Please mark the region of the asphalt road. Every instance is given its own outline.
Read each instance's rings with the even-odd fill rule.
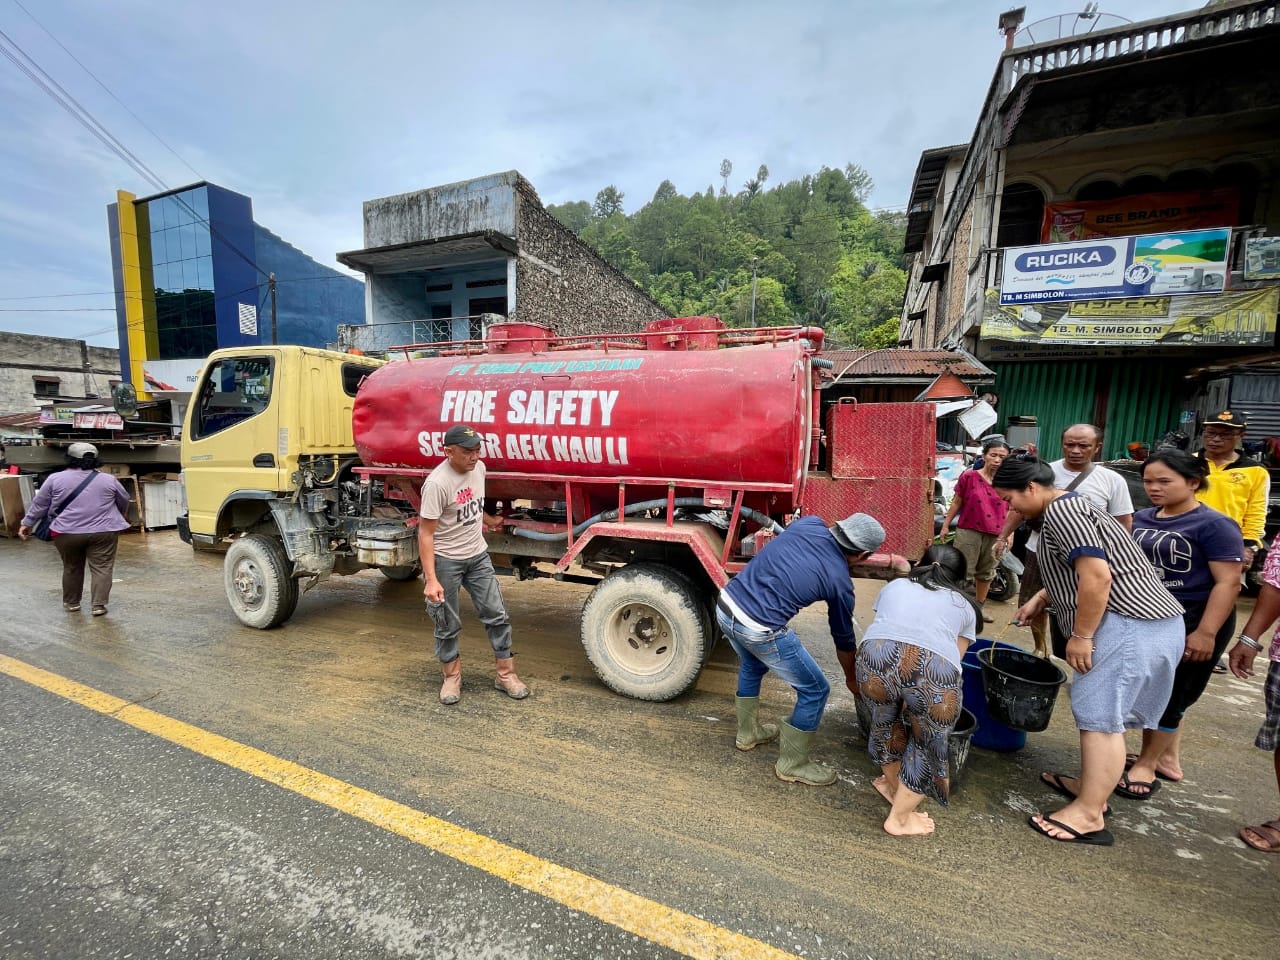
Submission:
[[[822,789],[783,784],[771,775],[775,749],[733,750],[733,652],[719,648],[693,692],[667,705],[623,700],[597,683],[576,639],[584,587],[544,582],[502,582],[516,628],[517,668],[534,695],[520,703],[496,693],[482,629],[465,617],[463,702],[442,708],[418,583],[394,584],[373,573],[332,581],[305,595],[287,626],[263,633],[239,626],[224,601],[219,557],[193,554],[170,533],[123,537],[110,616],[62,613],[56,553],[45,544],[0,540],[0,566],[8,615],[0,639],[0,951],[0,957],[535,957],[800,956],[809,958],[1271,956],[1280,922],[1275,906],[1280,859],[1244,848],[1235,828],[1275,816],[1278,804],[1269,758],[1251,746],[1261,714],[1261,683],[1216,676],[1187,723],[1184,784],[1167,785],[1149,802],[1113,800],[1115,848],[1074,848],[1037,837],[1024,823],[1028,812],[1060,805],[1035,779],[1039,770],[1073,770],[1078,739],[1063,701],[1049,729],[1012,754],[973,750],[948,810],[932,809],[939,829],[930,839],[890,839],[849,694],[836,682],[815,753],[841,772],[837,785]],[[799,617],[800,633],[834,679],[839,673],[820,611]],[[789,688],[767,681],[766,712],[787,715]],[[859,617],[866,623],[876,584],[859,580]],[[1022,630],[1009,629],[1002,639],[1029,644]]]

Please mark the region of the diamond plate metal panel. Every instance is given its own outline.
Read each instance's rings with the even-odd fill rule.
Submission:
[[[934,404],[909,402],[873,404],[837,403],[829,408],[825,423],[828,445],[828,467],[833,478],[881,480],[887,478],[929,478],[933,476],[936,447],[936,421]]]
[[[867,513],[880,521],[886,532],[886,540],[881,552],[897,553],[914,561],[921,556],[933,538],[933,513],[931,501],[931,477],[895,478],[878,478],[867,480],[833,478],[827,474],[810,472],[801,502],[806,513],[819,515],[829,525],[854,513]]]

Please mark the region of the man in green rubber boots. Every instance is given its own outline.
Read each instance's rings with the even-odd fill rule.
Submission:
[[[835,770],[809,760],[809,754],[830,689],[829,681],[787,623],[802,609],[817,601],[826,601],[830,629],[839,660],[849,682],[854,678],[855,640],[853,625],[854,594],[851,568],[881,546],[886,536],[880,523],[866,514],[855,514],[829,528],[817,515],[799,518],[767,546],[720,593],[716,607],[717,624],[741,658],[736,702],[738,723],[736,747],[745,751],[781,735],[780,756],[774,771],[780,780],[818,786],[835,782]],[[757,715],[761,679],[771,669],[797,692],[797,702],[791,718],[777,726],[758,722]]]

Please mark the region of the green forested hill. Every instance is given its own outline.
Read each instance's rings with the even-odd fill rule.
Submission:
[[[892,347],[897,341],[897,319],[906,287],[902,246],[906,214],[892,211],[872,213],[864,204],[873,183],[867,173],[852,162],[842,170],[823,167],[817,173],[770,188],[765,165],[733,192],[731,161],[721,163],[720,184],[689,196],[681,195],[670,181],[663,181],[649,201],[631,214],[624,213],[624,195],[611,185],[598,192],[594,202],[580,201],[548,206],[548,210],[675,315],[718,315],[732,327],[751,324],[753,265],[756,272],[755,323],[759,326],[799,323],[822,325],[838,346]]]

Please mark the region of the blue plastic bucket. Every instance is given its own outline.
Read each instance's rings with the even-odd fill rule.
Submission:
[[[962,704],[964,708],[972,713],[977,721],[977,730],[973,736],[972,743],[980,748],[999,751],[1011,751],[1025,748],[1027,736],[1025,731],[1015,729],[995,719],[988,710],[982,675],[982,667],[977,657],[977,652],[993,647],[1014,650],[1022,650],[1015,645],[978,638],[970,646],[962,660],[963,674]]]

